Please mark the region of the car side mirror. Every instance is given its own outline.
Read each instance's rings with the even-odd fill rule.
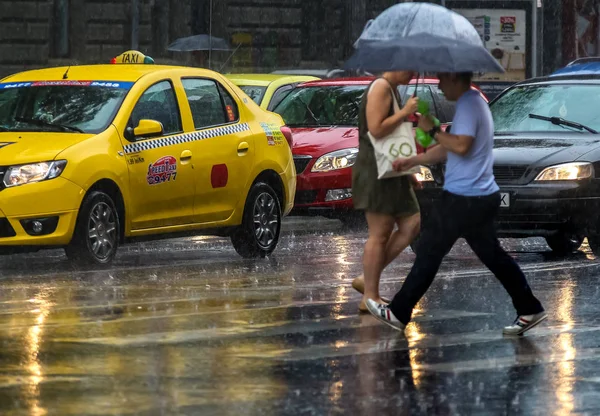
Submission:
[[[129,126],[126,130],[126,135],[128,140],[133,140],[140,137],[153,137],[162,135],[164,130],[162,123],[155,120],[143,119],[139,121],[138,127],[133,128]]]

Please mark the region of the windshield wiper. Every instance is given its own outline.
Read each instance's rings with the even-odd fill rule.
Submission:
[[[84,131],[77,127],[66,125],[60,124],[56,124],[49,122],[44,121],[37,119],[28,118],[20,117],[16,117],[15,120],[20,122],[24,122],[44,127],[49,127],[58,128],[64,130],[72,131],[81,133],[85,133]]]
[[[301,102],[306,108],[316,123],[319,124],[319,122],[317,118],[313,112],[309,107],[307,103],[300,97],[297,98],[301,101]]]
[[[558,117],[550,117],[542,116],[534,114],[529,114],[529,117],[532,118],[547,121],[552,123],[556,125],[566,126],[574,128],[581,130],[586,130],[594,134],[599,134],[596,130],[582,124],[572,121],[566,120],[562,118]]]

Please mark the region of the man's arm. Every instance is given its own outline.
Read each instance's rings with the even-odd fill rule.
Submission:
[[[415,156],[416,165],[433,165],[447,160],[447,149],[442,146],[437,146],[433,147],[426,152]]]
[[[468,135],[457,135],[440,131],[434,135],[434,139],[442,146],[446,149],[452,152],[462,156],[466,155],[470,150],[474,140],[474,136]],[[434,126],[432,120],[428,117],[421,116],[419,122],[419,127],[426,131],[430,131]]]
[[[435,134],[434,139],[441,145],[454,153],[458,154],[462,156],[466,155],[470,150],[472,146],[474,140],[474,136],[462,135],[456,135],[449,133],[443,132],[439,132]]]
[[[401,171],[408,170],[416,166],[423,165],[433,165],[445,161],[447,158],[447,149],[439,145],[432,148],[425,153],[420,154],[409,158],[399,158],[393,162],[393,166],[396,171]]]

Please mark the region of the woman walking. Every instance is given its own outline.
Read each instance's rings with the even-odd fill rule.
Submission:
[[[407,85],[415,74],[409,71],[385,72],[381,77],[373,81],[363,96],[359,116],[359,152],[353,170],[353,201],[355,209],[365,211],[368,228],[368,239],[365,246],[363,260],[363,275],[353,280],[352,287],[364,295],[358,309],[362,312],[367,312],[365,300],[372,299],[380,303],[384,303],[379,294],[379,286],[380,276],[384,268],[394,260],[412,241],[417,236],[420,226],[420,209],[413,188],[417,183],[414,176],[403,176],[378,180],[377,165],[373,147],[368,136],[368,131],[376,139],[384,138],[391,133],[412,114],[417,111],[418,98],[414,97],[409,98],[405,106],[398,111],[395,111],[394,99],[400,109],[400,99],[397,89],[399,85]],[[396,224],[397,230],[393,231]]]

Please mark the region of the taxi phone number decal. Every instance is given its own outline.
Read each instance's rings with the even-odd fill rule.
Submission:
[[[260,125],[266,134],[268,145],[272,146],[279,145],[284,145],[285,138],[278,125],[273,123],[267,123],[261,122]]]
[[[147,176],[147,181],[149,185],[155,185],[167,182],[176,180],[177,172],[177,160],[172,156],[164,156],[155,162],[149,165]]]
[[[29,82],[7,83],[0,83],[0,89],[22,88],[35,87],[60,86],[96,87],[112,88],[125,89],[129,89],[133,86],[134,82],[108,81],[96,81],[66,80],[60,80],[56,81],[37,81]]]

